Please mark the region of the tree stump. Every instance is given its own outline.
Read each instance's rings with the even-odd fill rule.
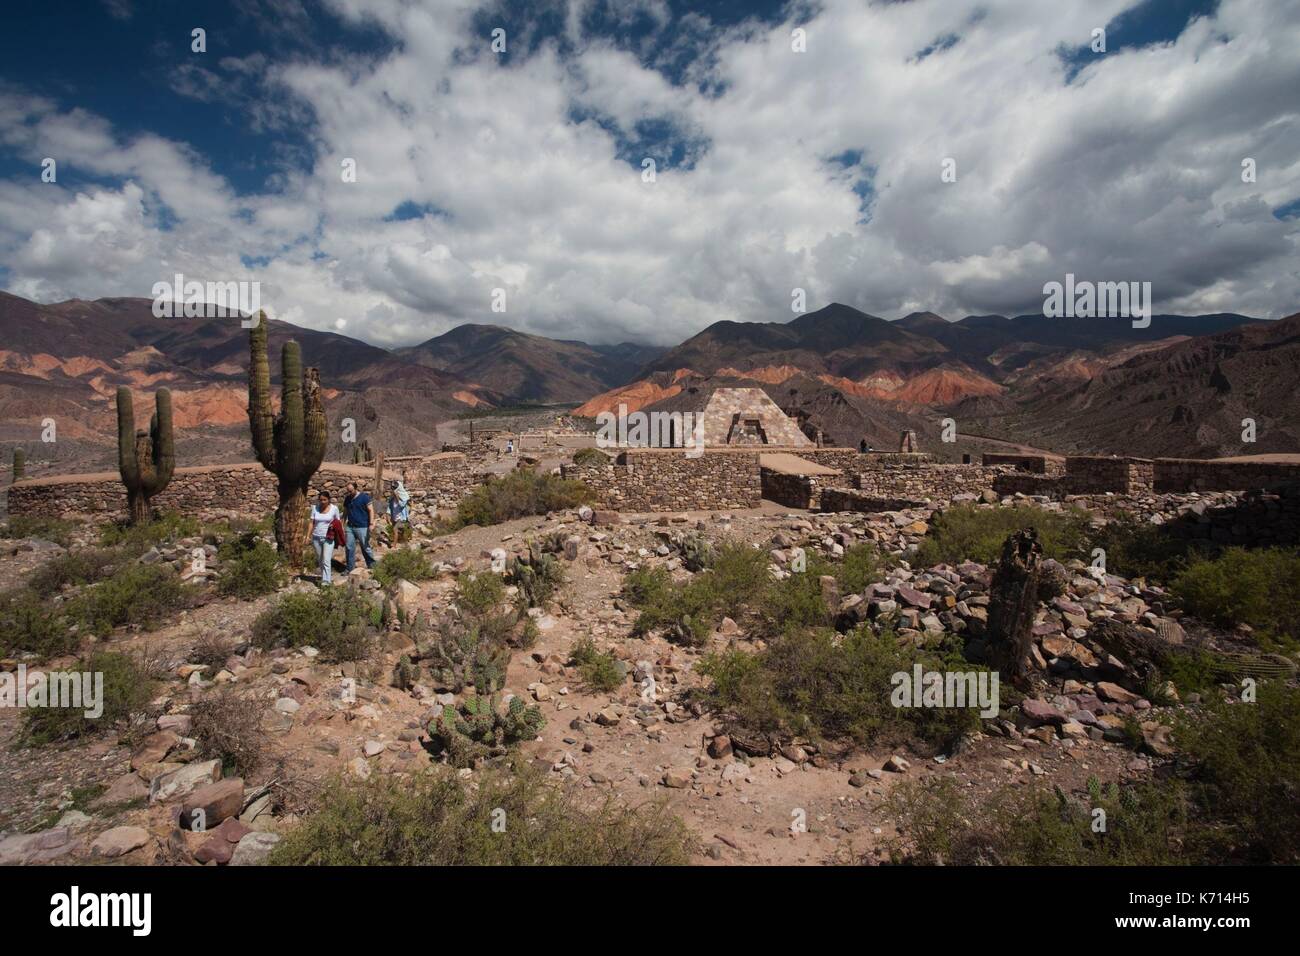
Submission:
[[[987,657],[989,666],[1000,674],[1001,678],[1022,685],[1029,671],[1034,621],[1038,605],[1038,594],[1041,575],[1040,562],[1042,552],[1033,528],[1012,533],[1004,543],[1001,557],[991,583],[988,627],[988,646]]]

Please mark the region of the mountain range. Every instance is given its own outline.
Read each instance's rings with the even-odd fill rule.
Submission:
[[[915,429],[927,448],[950,456],[973,445],[937,446],[940,421],[951,417],[964,437],[1040,446],[1063,452],[1213,455],[1300,451],[1300,414],[1288,393],[1300,367],[1300,315],[1271,323],[1232,313],[1192,316],[1154,315],[1148,328],[1134,329],[1127,319],[1053,319],[1041,315],[971,316],[955,321],[924,311],[891,321],[836,303],[784,323],[718,321],[671,349],[635,344],[599,345],[542,337],[492,325],[467,324],[413,346],[388,351],[343,335],[270,322],[272,355],[290,336],[301,343],[306,362],[319,367],[334,436],[351,417],[362,439],[392,455],[440,448],[438,424],[483,410],[518,405],[578,405],[575,414],[672,406],[688,400],[691,392],[726,385],[762,387],[811,434],[837,444],[889,447],[903,428]],[[115,445],[112,399],[119,384],[136,390],[137,415],[147,417],[152,391],[164,384],[173,391],[179,455],[193,464],[248,459],[246,408],[247,333],[235,319],[154,318],[149,298],[110,298],[43,305],[0,291],[0,440],[26,446],[29,461],[50,461],[56,468],[113,466]],[[1241,442],[1244,418],[1256,421],[1256,444]],[[57,442],[41,442],[41,422],[57,422]],[[344,459],[348,451],[335,439],[329,456]]]

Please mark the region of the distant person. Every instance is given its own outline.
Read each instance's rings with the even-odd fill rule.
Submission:
[[[512,455],[514,451],[514,445],[513,440],[507,440],[506,447],[506,455]]]
[[[410,495],[401,480],[395,479],[391,481],[388,508],[389,517],[392,528],[392,539],[394,544],[409,540],[410,536],[410,509],[409,505]]]
[[[865,453],[869,451],[869,446],[866,439],[864,437],[860,442],[860,453]]]
[[[339,510],[331,501],[329,492],[321,491],[311,512],[312,531],[311,538],[313,547],[317,555],[322,586],[329,585],[332,581],[332,557],[335,546],[342,537],[342,528],[339,519]]]
[[[370,527],[375,523],[372,499],[368,493],[359,492],[357,482],[348,482],[347,492],[343,500],[343,509],[346,522],[345,530],[346,552],[346,567],[349,574],[354,570],[356,550],[360,548],[367,568],[373,567],[374,559],[369,542]]]

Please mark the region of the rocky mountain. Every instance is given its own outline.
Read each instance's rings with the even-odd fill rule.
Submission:
[[[592,346],[576,341],[551,339],[493,325],[465,324],[421,344],[396,351],[395,355],[422,367],[451,372],[503,396],[508,402],[540,404],[582,402],[610,387],[626,383],[643,364],[657,356],[660,349],[628,343],[608,346]]]
[[[1280,321],[1246,325],[1219,333],[1177,340],[1162,347],[1140,350],[1088,374],[1045,381],[1033,378],[1019,389],[1019,399],[997,410],[966,401],[951,411],[960,420],[970,420],[970,430],[1033,441],[1064,453],[1090,451],[1141,456],[1208,457],[1300,452],[1300,403],[1295,402],[1294,389],[1300,369],[1300,317],[1300,312]],[[1242,441],[1247,418],[1255,423],[1255,442]]]

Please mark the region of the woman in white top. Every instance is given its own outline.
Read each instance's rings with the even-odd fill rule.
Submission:
[[[317,555],[322,585],[329,585],[332,580],[331,572],[332,559],[335,543],[326,539],[332,523],[339,518],[339,509],[331,503],[329,493],[322,491],[318,496],[317,502],[313,507],[311,513],[312,528],[311,539],[313,547]]]

